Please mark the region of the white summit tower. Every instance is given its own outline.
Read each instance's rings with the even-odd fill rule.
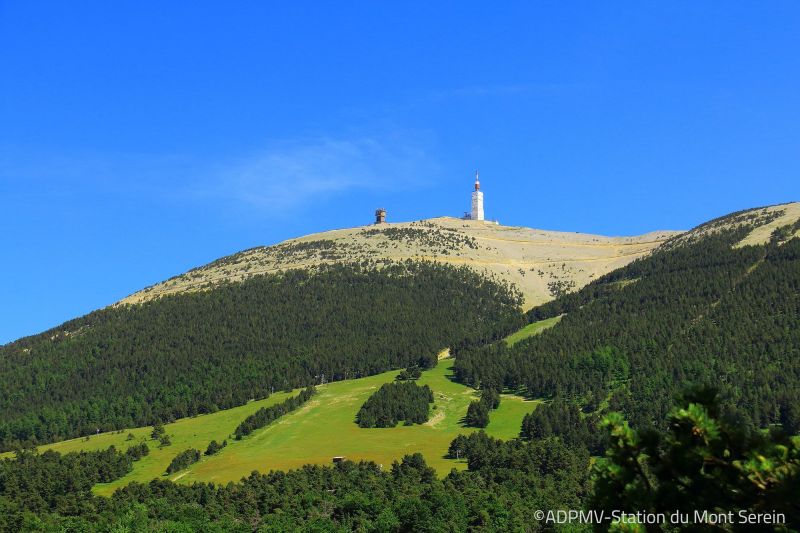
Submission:
[[[484,214],[483,193],[480,189],[479,174],[476,170],[474,189],[471,196],[471,207],[470,220],[484,220]]]

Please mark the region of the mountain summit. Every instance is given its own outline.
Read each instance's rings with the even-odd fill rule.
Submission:
[[[372,262],[381,263],[415,260],[428,260],[460,266],[466,265],[483,274],[493,275],[502,280],[514,283],[521,290],[527,308],[543,303],[562,293],[578,289],[594,279],[648,254],[655,248],[680,232],[658,231],[631,237],[609,237],[589,234],[541,230],[515,226],[505,226],[483,221],[442,217],[413,222],[383,224],[328,231],[288,240],[272,246],[252,248],[220,259],[130,295],[119,303],[138,304],[161,296],[209,289],[224,282],[240,282],[254,276],[296,268],[313,269],[323,264]]]

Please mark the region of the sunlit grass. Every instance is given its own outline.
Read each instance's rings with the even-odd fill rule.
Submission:
[[[552,327],[560,321],[563,315],[559,315],[559,316],[546,319],[529,324],[504,339],[507,344],[511,346],[525,339],[538,334],[548,328]]]
[[[360,428],[355,422],[356,413],[369,396],[383,384],[392,381],[398,372],[394,371],[359,379],[330,383],[318,387],[318,394],[294,412],[238,441],[231,438],[234,428],[246,417],[261,407],[277,403],[300,391],[276,393],[269,398],[224,411],[180,420],[164,426],[173,444],[163,448],[150,438],[152,427],[139,428],[66,441],[41,447],[65,453],[78,450],[98,450],[113,445],[123,452],[131,445],[146,440],[151,453],[135,463],[131,473],[112,483],[97,485],[96,493],[107,495],[132,481],[146,482],[154,478],[166,479],[165,469],[174,456],[190,447],[204,452],[210,440],[228,440],[228,446],[218,453],[168,477],[180,483],[207,481],[222,483],[239,480],[253,471],[286,470],[309,464],[330,464],[334,455],[353,460],[371,460],[388,468],[392,462],[409,453],[422,452],[428,463],[442,476],[453,468],[466,469],[465,462],[445,458],[449,444],[459,434],[475,431],[462,425],[469,402],[478,398],[477,391],[454,382],[450,377],[454,359],[444,359],[435,368],[424,372],[418,383],[432,388],[436,400],[427,424],[389,428]],[[503,395],[499,409],[491,413],[487,433],[507,440],[518,435],[522,418],[537,404],[515,396]]]

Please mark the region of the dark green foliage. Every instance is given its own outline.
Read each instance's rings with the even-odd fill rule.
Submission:
[[[575,281],[571,280],[559,280],[555,281],[551,281],[547,284],[549,293],[552,297],[557,298],[564,295],[569,293],[574,290],[575,286]]]
[[[646,511],[652,513],[669,513],[680,511],[692,516],[695,510],[710,510],[721,513],[731,512],[738,522],[740,510],[765,514],[782,513],[787,521],[785,525],[793,531],[800,527],[800,438],[790,438],[781,432],[746,432],[739,420],[725,418],[720,411],[714,392],[706,389],[689,394],[679,407],[671,412],[666,435],[652,431],[633,431],[619,413],[608,414],[604,422],[611,437],[606,459],[598,462],[595,468],[595,484],[591,507],[600,510]],[[745,531],[751,527],[740,526],[740,530]]]
[[[156,424],[155,424],[153,429],[151,433],[151,438],[154,440],[160,440],[165,434],[165,429],[163,425],[159,423],[158,423]]]
[[[422,370],[418,365],[414,365],[410,367],[401,371],[396,378],[396,380],[401,381],[416,380],[420,378],[422,374]]]
[[[445,344],[457,353],[456,377],[482,390],[476,409],[489,413],[504,387],[552,399],[524,419],[520,440],[503,442],[479,432],[453,440],[448,455],[466,461],[469,469],[438,480],[419,454],[405,457],[384,472],[372,463],[342,462],[333,467],[307,466],[291,472],[254,473],[239,483],[178,485],[165,480],[129,485],[107,500],[90,492],[93,483],[111,481],[130,470],[131,461],[149,452],[144,442],[127,450],[64,455],[20,452],[18,460],[0,461],[0,530],[101,531],[295,531],[537,531],[548,526],[531,519],[535,509],[593,509],[664,512],[701,509],[784,513],[790,529],[800,529],[800,441],[785,434],[800,432],[800,245],[789,229],[776,232],[770,245],[731,249],[750,225],[770,218],[746,211],[702,226],[710,235],[673,240],[652,256],[606,276],[582,290],[531,311],[531,320],[568,313],[557,327],[509,348],[503,343],[478,346],[518,319],[501,289],[495,307],[485,286],[470,296],[447,275],[427,272],[399,280],[356,271],[323,273],[338,289],[319,288],[314,275],[291,280],[313,291],[306,301],[331,315],[291,314],[292,320],[307,320],[297,327],[276,312],[267,322],[258,306],[271,307],[265,296],[293,298],[281,276],[261,279],[282,288],[247,285],[253,294],[233,292],[243,308],[256,316],[245,330],[226,329],[210,319],[225,321],[230,287],[191,297],[210,301],[188,307],[171,298],[132,310],[160,324],[181,323],[181,310],[202,326],[179,326],[202,348],[194,362],[212,374],[209,382],[172,371],[190,359],[179,339],[145,328],[128,337],[128,315],[117,315],[119,332],[95,351],[76,351],[94,331],[115,332],[101,320],[55,331],[55,339],[29,338],[0,350],[0,441],[54,436],[80,419],[92,432],[99,422],[138,418],[145,401],[121,389],[127,401],[114,411],[99,392],[71,405],[70,390],[54,376],[75,371],[73,358],[93,359],[90,369],[117,384],[103,390],[107,393],[138,373],[121,364],[121,345],[142,368],[154,366],[157,377],[176,390],[174,396],[161,396],[159,385],[143,383],[152,402],[147,423],[173,418],[182,409],[217,408],[241,399],[234,385],[283,388],[370,372],[378,368],[423,365]],[[424,294],[440,282],[461,301],[485,307],[465,320],[430,310],[437,306]],[[393,307],[406,333],[377,317],[343,311],[348,318],[340,320],[331,299],[352,293],[360,311]],[[674,410],[674,396],[689,382],[715,382],[721,390],[719,399],[706,388],[693,389]],[[606,409],[623,411],[635,430],[616,412],[603,417],[612,439],[606,444],[594,425]],[[44,402],[36,389],[54,379],[54,393],[65,397],[64,405]],[[605,447],[607,456],[596,465],[593,491],[589,486],[589,453],[598,454]],[[381,291],[359,293],[360,284],[382,283],[391,299],[380,299]],[[377,354],[367,340],[394,340],[400,345],[382,345],[390,354]],[[410,393],[375,402],[391,412]],[[218,351],[244,368],[214,358],[218,371],[202,361]],[[327,348],[356,346],[346,357],[317,347],[315,341]],[[428,324],[415,321],[413,299],[418,298]],[[280,343],[298,337],[298,354]],[[32,358],[28,367],[16,373],[12,365],[25,365],[22,353]],[[402,305],[390,300],[409,293],[416,295]],[[732,219],[743,228],[717,231]],[[755,430],[770,424],[782,424],[782,429]],[[275,420],[272,412],[250,422]],[[404,380],[392,386],[422,388]],[[451,319],[446,335],[436,330]],[[152,437],[168,439],[162,427]],[[305,330],[323,335],[311,341]],[[446,290],[435,297],[450,301]],[[285,299],[278,310],[288,313]]]
[[[357,414],[356,420],[359,426],[364,428],[383,427],[395,427],[399,421],[421,424],[428,420],[429,412],[429,404],[434,401],[433,393],[429,386],[425,385],[420,387],[412,381],[383,384],[381,388],[368,398]]]
[[[478,400],[479,401],[474,401],[469,404],[465,420],[465,425],[472,427],[485,428],[489,422],[489,409],[486,404]]]
[[[289,472],[254,473],[238,483],[181,485],[165,480],[129,484],[109,499],[94,496],[89,489],[95,481],[108,481],[130,469],[130,459],[123,454],[106,452],[61,456],[52,452],[19,461],[0,461],[0,531],[50,530],[57,531],[466,531],[474,528],[495,531],[540,531],[541,525],[531,520],[532,509],[577,508],[586,489],[588,457],[558,444],[505,443],[479,434],[468,438],[469,472],[454,472],[440,481],[420,454],[409,455],[382,471],[375,463],[345,461],[332,467],[308,466]]]
[[[780,416],[780,422],[787,433],[793,435],[800,435],[800,403],[796,403],[784,402],[781,409]]]
[[[138,460],[143,457],[149,454],[149,448],[146,442],[142,442],[137,445],[133,445],[126,450],[126,455],[130,457],[134,461]]]
[[[780,209],[776,209],[770,212],[763,208],[753,208],[738,211],[721,216],[701,224],[696,229],[706,231],[718,231],[723,228],[733,226],[737,228],[754,228],[771,222],[785,214],[785,210]],[[670,240],[674,242],[678,242],[683,238],[679,236]]]
[[[749,232],[749,225],[737,229],[718,229],[708,235],[677,239],[647,257],[611,273],[580,290],[530,311],[531,321],[566,314],[556,327],[509,347],[503,342],[481,347],[463,345],[456,350],[455,376],[468,385],[498,384],[534,397],[554,398],[594,410],[608,397],[611,409],[621,410],[635,428],[664,423],[676,393],[688,384],[719,384],[726,408],[747,415],[743,423],[753,428],[780,422],[796,428],[797,414],[792,407],[800,402],[800,238],[759,246],[731,247]],[[769,218],[744,212],[733,217],[743,224]],[[722,220],[707,227],[721,228]]]
[[[485,403],[490,410],[498,409],[500,403],[500,395],[496,389],[490,388],[484,388],[481,392],[480,402]]]
[[[794,233],[800,230],[800,219],[793,224],[786,225],[776,228],[771,235],[771,241],[779,243],[787,240],[792,237]]]
[[[224,448],[227,444],[227,440],[224,440],[220,445],[216,440],[212,440],[209,444],[204,454],[208,456],[215,454]]]
[[[480,343],[497,339],[522,326],[520,293],[465,268],[411,261],[377,268],[339,265],[319,268],[315,273],[299,270],[263,276],[201,292],[168,296],[140,305],[110,307],[66,323],[50,331],[0,347],[0,451],[15,442],[45,442],[119,428],[141,426],[240,405],[252,399],[265,397],[273,390],[285,390],[322,382],[363,376],[414,365],[426,368],[435,365],[438,350],[461,343]]]
[[[796,496],[800,490],[800,440],[778,432],[747,432],[737,420],[726,417],[709,390],[692,391],[670,415],[667,433],[631,430],[619,414],[609,414],[604,421],[611,437],[606,458],[595,463],[593,488],[589,482],[589,456],[585,449],[569,447],[562,439],[500,441],[480,431],[453,439],[448,455],[467,461],[468,469],[439,480],[420,454],[408,455],[384,472],[375,463],[345,461],[332,467],[308,466],[289,472],[253,473],[239,483],[179,485],[165,480],[131,484],[117,491],[111,499],[95,497],[90,490],[93,483],[110,481],[130,470],[131,456],[113,450],[69,455],[20,453],[19,460],[0,460],[0,530],[17,531],[35,529],[93,531],[231,530],[418,531],[547,531],[549,525],[532,519],[532,510],[581,509],[663,512],[703,510],[784,514],[789,529],[800,528],[800,509]]]
[[[302,405],[316,393],[315,386],[309,386],[296,396],[290,398],[279,404],[261,408],[253,414],[247,417],[235,430],[235,437],[238,441],[245,436],[273,422],[285,414],[290,412],[296,409]]]
[[[65,516],[82,515],[93,521],[96,515],[106,508],[106,501],[95,498],[90,490],[95,484],[110,482],[128,473],[133,461],[146,454],[147,446],[132,447],[126,454],[119,453],[112,447],[103,451],[72,453],[63,455],[50,451],[39,454],[29,451],[18,451],[15,458],[0,460],[0,531],[16,532],[31,529],[27,521],[37,522],[36,517],[45,517],[51,513]]]
[[[519,440],[504,441],[490,437],[484,431],[478,431],[468,435],[460,435],[450,443],[448,455],[454,458],[458,456],[467,460],[470,471],[481,473],[485,480],[514,477],[518,474],[534,472],[541,476],[564,474],[569,480],[585,482],[588,475],[589,457],[587,453],[569,447],[557,442],[527,442]],[[566,497],[577,504],[579,500],[574,498],[584,495],[585,486],[579,487],[575,486]]]
[[[466,425],[472,427],[485,428],[489,422],[489,412],[499,407],[500,401],[500,394],[494,389],[490,388],[486,388],[481,391],[481,396],[479,400],[471,402],[468,408],[465,420]]]
[[[195,449],[187,449],[175,456],[166,469],[166,473],[169,474],[182,470],[201,459],[201,454],[199,450]]]
[[[572,446],[586,446],[593,455],[601,454],[605,448],[605,437],[597,428],[599,421],[598,415],[592,414],[585,414],[574,404],[558,399],[551,402],[540,405],[531,413],[524,416],[522,423],[520,437],[526,440],[540,440],[558,436],[565,444]]]

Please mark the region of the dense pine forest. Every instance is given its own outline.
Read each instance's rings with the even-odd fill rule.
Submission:
[[[385,470],[370,462],[342,462],[333,467],[309,466],[289,472],[254,473],[237,484],[220,485],[200,483],[189,486],[156,479],[147,484],[134,483],[116,492],[112,498],[95,497],[89,489],[94,483],[120,477],[131,468],[131,458],[114,451],[61,455],[50,452],[40,456],[25,452],[17,459],[0,460],[0,531],[42,530],[49,531],[242,531],[464,531],[472,527],[484,527],[496,531],[524,528],[531,522],[530,510],[541,508],[578,507],[587,490],[589,456],[583,452],[567,448],[557,442],[507,443],[484,436],[472,440],[467,454],[470,458],[469,472],[454,472],[441,481],[420,454],[408,455]]]
[[[315,384],[407,366],[395,383],[384,385],[364,404],[356,422],[366,427],[427,420],[433,393],[414,382],[443,346],[453,346],[455,379],[480,389],[482,397],[471,405],[463,424],[485,428],[503,390],[546,400],[523,419],[518,438],[502,442],[477,429],[452,440],[447,455],[468,465],[439,479],[420,454],[407,455],[387,468],[368,462],[305,467],[288,472],[253,473],[238,483],[185,485],[161,479],[127,485],[109,498],[94,496],[91,486],[123,477],[149,451],[145,442],[121,453],[113,449],[62,455],[18,449],[14,458],[0,460],[0,531],[290,531],[553,531],[560,527],[533,517],[536,510],[578,509],[665,512],[710,509],[720,513],[746,511],[783,517],[779,527],[760,525],[759,530],[800,530],[800,265],[800,222],[776,229],[767,245],[737,246],[754,227],[774,219],[755,210],[722,217],[666,243],[653,254],[527,313],[528,322],[564,315],[556,326],[509,346],[502,338],[525,323],[517,291],[467,270],[424,263],[326,267],[314,273],[291,271],[199,293],[165,297],[144,305],[104,309],[50,331],[0,348],[0,436],[5,447],[129,425],[141,425],[238,404],[278,389],[307,386],[301,395],[260,411],[243,421],[236,435],[271,422],[312,396]],[[176,456],[171,472],[181,470],[202,457],[192,448]],[[568,531],[608,530],[612,522],[563,525]],[[211,442],[205,455],[217,453],[226,443]],[[155,425],[152,438],[165,439],[163,426]],[[751,525],[721,529],[749,531]]]
[[[669,413],[667,434],[632,431],[621,415],[611,412],[597,429],[609,440],[606,456],[593,462],[584,447],[567,445],[561,438],[552,436],[530,441],[500,441],[480,432],[458,437],[450,444],[450,456],[467,460],[468,471],[455,471],[440,480],[419,454],[408,455],[384,470],[372,462],[341,462],[332,467],[310,466],[287,472],[253,473],[239,483],[182,485],[162,480],[130,484],[109,498],[93,496],[91,485],[124,475],[142,454],[108,451],[68,454],[19,452],[16,458],[0,460],[0,531],[497,531],[608,530],[612,511],[656,513],[699,509],[770,514],[780,519],[779,532],[800,529],[800,444],[779,431],[749,434],[738,424],[722,421],[715,393],[707,388],[685,396]],[[567,510],[607,511],[609,519],[593,523],[556,524],[534,514],[538,510]],[[707,528],[701,530],[774,530],[769,526],[744,525],[730,528]],[[679,530],[697,531],[693,525]]]
[[[500,338],[525,322],[520,310],[521,296],[509,286],[486,278],[466,268],[456,268],[439,264],[406,262],[379,267],[345,265],[322,267],[313,273],[299,270],[258,277],[202,292],[169,296],[141,305],[110,307],[71,321],[49,331],[0,347],[0,449],[8,449],[14,443],[41,443],[113,429],[147,425],[239,405],[251,399],[266,397],[273,391],[362,376],[415,365],[425,368],[434,365],[438,350],[457,343],[481,343]]]
[[[396,426],[402,420],[407,424],[422,424],[428,420],[430,408],[429,404],[434,401],[433,393],[429,385],[419,386],[412,381],[402,381],[382,385],[379,390],[367,399],[357,414],[357,422],[360,427],[369,428],[378,427],[383,428]]]
[[[545,439],[556,436],[565,443],[572,446],[584,446],[594,455],[601,455],[605,447],[605,440],[602,435],[597,429],[601,419],[596,412],[589,411],[585,413],[575,404],[559,399],[538,406],[534,411],[523,418],[520,434],[520,438],[530,441]]]
[[[456,378],[469,385],[496,384],[529,396],[549,399],[559,404],[559,415],[549,421],[546,412],[531,415],[522,431],[527,438],[556,433],[572,440],[592,432],[575,424],[577,412],[564,404],[573,404],[588,414],[599,409],[620,410],[636,428],[662,424],[677,394],[689,385],[713,384],[720,388],[724,407],[750,429],[781,423],[791,434],[800,432],[800,278],[800,238],[791,238],[798,226],[777,229],[768,245],[734,247],[755,225],[766,221],[745,213],[710,222],[688,236],[672,240],[650,256],[604,276],[583,289],[532,310],[528,317],[532,321],[565,314],[559,325],[510,347],[501,341],[487,346],[463,347],[457,351]]]

